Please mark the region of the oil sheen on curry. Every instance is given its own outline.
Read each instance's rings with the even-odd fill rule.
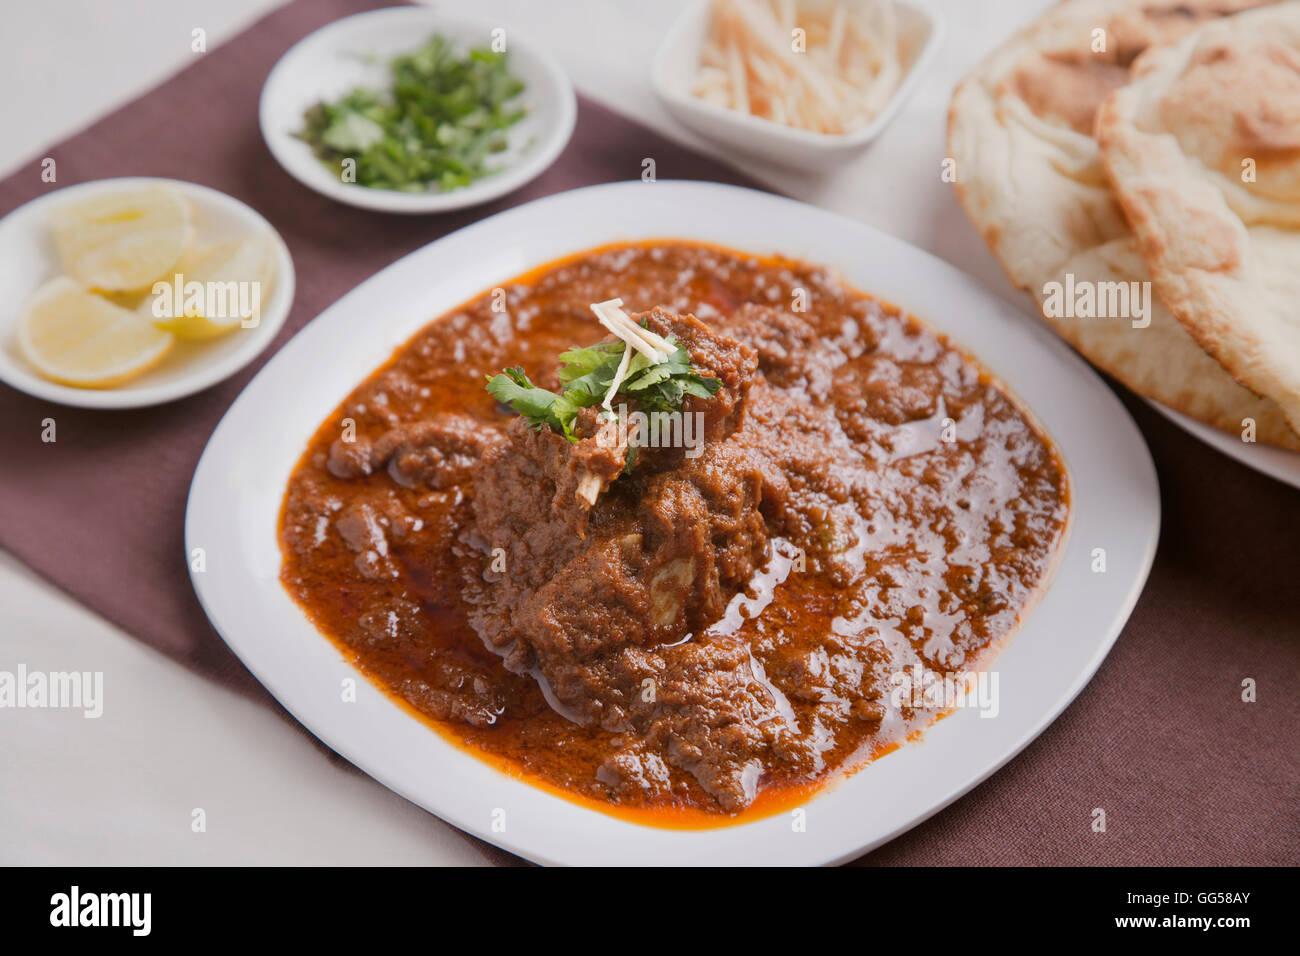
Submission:
[[[1051,573],[1069,515],[1068,475],[1050,440],[990,374],[919,321],[849,287],[824,268],[700,245],[666,241],[605,247],[548,265],[488,292],[426,326],[322,423],[290,479],[282,514],[283,582],[316,624],[367,676],[453,741],[510,773],[613,812],[674,827],[747,818],[813,789],[891,748],[948,709],[950,702],[922,696],[920,676],[947,678],[979,670],[1019,621]],[[608,394],[569,401],[597,361],[623,365]],[[624,341],[609,335],[591,306],[621,298]],[[674,360],[641,346],[669,342]]]

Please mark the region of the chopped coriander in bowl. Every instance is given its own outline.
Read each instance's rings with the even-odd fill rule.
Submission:
[[[508,148],[507,130],[524,118],[526,112],[517,102],[526,84],[509,71],[508,54],[477,46],[460,57],[449,39],[435,33],[421,48],[390,61],[391,87],[383,90],[359,86],[335,102],[321,102],[307,110],[300,136],[341,180],[369,187],[414,192],[460,188],[496,171],[488,160]]]
[[[272,69],[263,88],[259,111],[262,133],[274,157],[292,176],[316,191],[346,204],[389,212],[426,213],[466,207],[498,198],[536,177],[556,160],[571,136],[576,118],[576,97],[569,79],[550,57],[508,29],[458,20],[426,7],[400,7],[367,12],[335,21],[298,42]]]

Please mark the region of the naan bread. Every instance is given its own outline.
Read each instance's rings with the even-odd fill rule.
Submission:
[[[989,56],[956,90],[949,115],[949,155],[956,160],[957,194],[968,214],[1016,285],[1032,293],[1042,307],[1047,298],[1046,285],[1072,276],[1076,282],[1149,282],[1151,278],[1135,239],[1111,190],[1092,131],[1096,108],[1127,81],[1134,59],[1151,45],[1176,40],[1206,21],[1257,5],[1260,0],[1195,0],[1141,3],[1130,0],[1066,0]],[[1199,345],[1155,295],[1151,295],[1149,325],[1137,329],[1128,318],[1083,318],[1044,314],[1044,318],[1085,357],[1135,391],[1211,425],[1240,434],[1245,419],[1254,419],[1259,440],[1300,450],[1300,437],[1290,430],[1278,406],[1241,386]],[[1105,30],[1105,51],[1093,52],[1097,29]]]
[[[1300,2],[1289,2],[1207,24],[1173,46],[1152,50],[1137,61],[1131,84],[1115,92],[1099,110],[1096,129],[1105,166],[1161,297],[1196,341],[1242,384],[1279,404],[1292,427],[1300,431]]]

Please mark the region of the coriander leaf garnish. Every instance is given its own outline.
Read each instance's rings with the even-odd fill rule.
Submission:
[[[580,409],[601,405],[614,382],[629,345],[622,340],[569,349],[561,354],[558,376],[562,387],[559,395],[530,383],[523,369],[514,366],[488,379],[487,389],[496,398],[523,416],[537,429],[549,426],[576,443],[575,426]],[[687,394],[705,399],[713,396],[722,385],[718,379],[701,375],[692,368],[689,355],[670,334],[664,341],[670,350],[666,358],[654,365],[642,352],[633,352],[615,392],[628,398],[644,411],[677,412]]]
[[[615,363],[622,352],[622,342],[603,342],[592,346],[569,349],[560,355],[561,367],[559,372],[560,382],[566,382],[589,373],[602,366],[611,355],[615,356]]]
[[[561,421],[557,416],[554,408],[560,397],[553,392],[539,387],[531,383],[523,369],[518,367],[511,367],[496,375],[488,378],[486,388],[497,400],[507,405],[523,416],[537,429],[549,426],[556,429],[562,429]]]

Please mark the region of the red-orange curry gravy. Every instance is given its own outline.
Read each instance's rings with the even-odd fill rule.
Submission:
[[[679,241],[608,246],[542,267],[464,305],[427,326],[354,391],[319,428],[290,479],[282,515],[283,582],[317,625],[368,677],[452,740],[513,774],[617,813],[674,827],[731,821],[787,806],[919,730],[944,709],[901,696],[898,673],[954,676],[979,669],[1050,576],[1068,516],[1068,475],[1051,442],[988,373],[930,329],[814,266]],[[681,449],[640,450],[631,469],[597,444],[592,414],[574,444],[549,429],[537,431],[484,390],[485,376],[519,365],[542,387],[556,389],[559,354],[605,337],[588,305],[615,297],[652,330],[680,341],[696,370],[723,383],[714,397],[685,399],[708,423],[702,453],[689,459]],[[573,489],[597,487],[594,505]]]

